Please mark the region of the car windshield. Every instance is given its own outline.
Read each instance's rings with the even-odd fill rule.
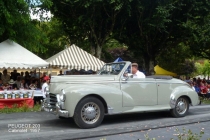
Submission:
[[[124,67],[125,65],[125,63],[123,62],[121,63],[111,63],[105,64],[99,72],[98,74],[101,75],[118,75]]]

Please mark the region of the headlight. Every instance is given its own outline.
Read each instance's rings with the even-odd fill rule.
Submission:
[[[64,89],[62,89],[60,95],[59,93],[59,98],[61,101],[65,101],[66,97]]]

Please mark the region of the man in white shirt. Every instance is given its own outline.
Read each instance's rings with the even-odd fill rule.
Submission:
[[[132,63],[132,70],[133,78],[145,78],[146,77],[144,73],[143,73],[138,70],[138,64],[136,63]]]

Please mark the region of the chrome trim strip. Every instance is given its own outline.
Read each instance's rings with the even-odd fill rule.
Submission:
[[[115,114],[113,113],[114,109],[112,107],[108,106],[108,114]]]
[[[111,83],[126,83],[124,82],[129,83],[158,83],[155,81],[148,82],[146,81],[119,81],[121,82],[117,81],[107,82],[102,81],[90,82],[84,82],[80,81],[82,82],[73,82],[75,83],[71,82],[73,83],[68,82],[65,84],[85,84],[83,83],[88,84],[98,84]],[[167,82],[166,84],[168,84]]]

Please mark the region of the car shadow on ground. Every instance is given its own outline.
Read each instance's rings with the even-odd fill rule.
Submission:
[[[76,124],[75,124],[73,119],[71,118],[66,118],[62,119],[56,118],[55,119],[45,120],[43,120],[39,122],[43,127],[47,127],[60,128],[78,128]]]
[[[138,113],[132,113],[126,114],[112,115],[108,115],[104,117],[104,122],[103,120],[102,124],[117,123],[117,124],[120,123],[127,123],[139,121],[146,121],[159,119],[166,118],[172,118],[172,116],[171,116],[169,111],[162,111],[160,112],[154,112]]]
[[[102,120],[102,125],[117,124],[129,123],[138,121],[153,120],[165,118],[169,118],[171,117],[169,112],[167,111],[160,111],[162,112],[158,112],[142,113],[135,113],[129,114],[111,115],[105,115],[103,122]],[[53,118],[55,119],[48,120],[44,120],[39,123],[46,127],[63,128],[69,128],[78,129],[78,127],[74,122],[73,118],[63,118],[65,119]]]
[[[159,121],[163,119],[171,119],[175,117],[172,117],[169,111],[160,111],[158,112],[150,112],[132,113],[127,114],[109,115],[105,115],[104,119],[102,122],[101,126],[106,125],[118,125],[128,123],[135,123],[139,121],[141,122],[148,121]],[[54,119],[48,120],[44,120],[40,122],[42,124],[47,127],[48,126],[52,127],[65,128],[78,129],[78,127],[74,122],[73,118],[68,118],[60,119],[56,117]],[[189,112],[188,115],[196,115],[192,112]]]

